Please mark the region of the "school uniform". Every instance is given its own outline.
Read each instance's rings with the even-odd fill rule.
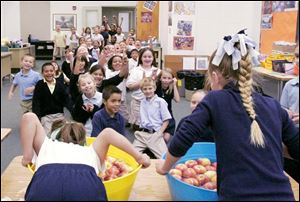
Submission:
[[[80,200],[85,201],[102,201],[107,199],[105,188],[101,180],[97,175],[105,169],[104,164],[101,164],[97,154],[92,145],[88,147],[77,145],[77,144],[54,141],[46,137],[45,138],[38,155],[35,161],[36,171],[25,193],[25,200],[45,201],[43,200],[52,201],[76,201]]]
[[[76,101],[74,109],[72,115],[73,119],[76,121],[83,123],[85,127],[87,137],[88,136],[90,136],[92,131],[92,120],[94,115],[100,108],[102,104],[102,93],[98,92],[96,92],[94,96],[91,98],[86,97],[83,93],[81,96],[80,95]],[[86,111],[82,108],[84,104],[86,104],[89,103],[93,104],[94,107],[92,112],[88,112]]]
[[[41,120],[41,122],[47,135],[50,131],[52,126],[52,123],[56,120],[64,118],[64,106],[67,102],[68,96],[62,83],[58,82],[55,78],[52,83],[49,83],[44,79],[38,82],[35,87],[33,98],[33,111]]]
[[[139,125],[140,123],[140,103],[144,96],[143,91],[142,93],[141,89],[136,89],[138,90],[133,90],[131,95],[132,97],[130,108],[129,123]],[[127,79],[126,85],[127,87],[131,84],[137,83],[142,81],[144,73],[146,77],[148,77],[152,76],[152,72],[156,70],[157,70],[157,75],[159,74],[161,70],[153,66],[149,69],[144,69],[140,64],[139,66],[133,69],[129,75]]]
[[[105,108],[102,108],[102,109],[96,112],[93,117],[92,122],[92,131],[91,136],[93,137],[97,137],[101,131],[105,129],[106,128],[111,128],[118,132],[119,133],[125,136],[125,123],[124,119],[120,113],[118,112],[112,117],[109,115]]]
[[[42,79],[41,75],[37,72],[31,69],[29,70],[27,74],[24,74],[22,68],[15,76],[13,81],[13,85],[16,85],[20,87],[19,92],[20,97],[21,101],[20,106],[21,104],[22,112],[24,113],[33,111],[32,110],[32,104],[33,92],[27,95],[25,95],[25,89],[36,85],[38,81]]]
[[[236,85],[232,81],[224,86],[224,90],[212,91],[206,96],[178,130],[170,142],[168,150],[173,156],[178,157],[183,156],[192,145],[208,126],[210,126],[215,136],[217,160],[218,164],[217,171],[218,195],[220,200],[280,200],[284,201],[289,200],[294,200],[292,189],[288,177],[283,173],[282,150],[282,141],[288,146],[291,156],[299,161],[299,132],[289,118],[287,112],[283,109],[277,101],[269,97],[262,96],[254,92],[252,95],[256,114],[256,119],[264,135],[265,141],[265,148],[258,148],[250,143],[250,128],[252,121],[243,106],[240,94]]]
[[[159,131],[164,121],[171,119],[171,116],[169,112],[167,107],[167,103],[161,98],[154,94],[154,97],[149,100],[145,98],[141,101],[140,110],[141,121],[140,126],[140,131],[137,131],[134,133],[135,137],[133,144],[136,149],[141,152],[148,148],[150,149],[152,153],[157,157],[155,158],[161,158],[163,154],[167,151],[167,147],[162,135]]]

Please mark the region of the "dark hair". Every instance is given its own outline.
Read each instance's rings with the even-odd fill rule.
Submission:
[[[59,76],[60,71],[61,73],[61,68],[58,63],[54,60],[52,61],[51,62],[51,63],[55,63],[56,64],[58,68],[55,72],[56,77],[58,74]]]
[[[82,123],[72,122],[66,122],[66,123],[61,129],[57,136],[57,138],[58,140],[63,142],[70,143],[78,144],[82,146],[85,144],[86,140],[85,135],[86,137],[86,132],[84,127]]]
[[[151,65],[156,67],[156,61],[154,51],[150,48],[143,48],[139,51],[139,55],[138,64],[137,63],[138,67],[141,63],[142,65],[142,58],[143,54],[147,51],[150,51],[152,53],[153,59],[152,63]]]
[[[52,64],[51,62],[47,62],[43,64],[41,70],[42,74],[43,72],[45,67],[48,66],[52,66],[55,71],[55,68]]]
[[[130,55],[133,53],[131,52],[137,51],[135,52],[139,53],[138,49],[135,48],[130,51]]]
[[[87,56],[82,56],[78,58],[78,57],[75,58],[73,63],[74,65],[73,66],[73,70],[74,72],[74,68],[76,64],[77,60],[79,60],[79,62],[85,62],[84,70],[86,70],[83,72],[88,72],[89,68],[89,63],[86,57]]]
[[[118,87],[111,85],[109,86],[108,86],[104,88],[102,93],[103,99],[107,101],[113,93],[121,94],[122,92]]]
[[[114,71],[113,66],[112,68],[113,59],[116,57],[121,57],[119,58],[123,59],[121,55],[116,55],[112,56],[109,60],[107,64],[108,68],[109,69],[113,71]]]
[[[104,67],[103,67],[98,64],[93,66],[92,66],[89,71],[90,75],[91,74],[98,70],[101,70],[102,73],[105,78],[105,71]]]

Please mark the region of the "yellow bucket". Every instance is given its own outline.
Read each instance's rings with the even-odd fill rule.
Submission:
[[[114,157],[115,158],[124,160],[125,163],[133,168],[133,171],[132,171],[128,174],[118,178],[112,180],[106,181],[103,182],[104,185],[106,190],[107,196],[109,201],[127,201],[131,192],[131,190],[135,181],[135,179],[142,165],[140,165],[136,162],[134,158],[127,153],[111,145],[110,146],[108,152],[108,156]],[[91,137],[87,137],[86,139],[86,143],[88,146],[94,142],[95,138]],[[34,171],[31,166],[28,165],[29,170],[31,170],[33,174],[35,172]]]

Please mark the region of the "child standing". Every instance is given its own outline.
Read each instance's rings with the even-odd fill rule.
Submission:
[[[82,95],[77,97],[72,115],[73,119],[76,121],[83,123],[85,127],[87,135],[90,136],[92,131],[92,120],[93,116],[100,108],[102,104],[102,93],[96,91],[96,85],[93,76],[88,73],[85,73],[80,75],[78,81],[79,88],[82,93]]]
[[[66,38],[67,38],[65,34],[62,31],[61,33],[61,29],[60,25],[57,25],[56,28],[56,32],[55,32],[53,41],[54,43],[54,47],[53,56],[52,60],[55,61],[57,56],[59,55],[61,58],[61,60],[64,55],[64,49],[66,46]]]
[[[115,130],[119,133],[123,135],[125,135],[125,121],[121,114],[119,112],[120,107],[121,103],[122,92],[118,87],[114,86],[109,86],[103,89],[103,98],[104,108],[103,108],[94,114],[92,122],[92,126],[93,128],[91,136],[96,137],[100,132],[106,128],[111,128]]]
[[[164,138],[167,143],[172,135],[173,136],[175,129],[176,122],[175,121],[172,110],[172,100],[174,99],[175,102],[180,102],[180,98],[179,93],[177,87],[177,80],[174,76],[171,69],[170,68],[166,68],[161,71],[159,75],[158,74],[157,87],[155,93],[166,101],[168,105],[168,109],[172,117],[172,118],[169,122],[168,128],[166,130],[164,134]]]
[[[144,96],[143,92],[141,91],[140,84],[141,80],[145,77],[153,77],[155,80],[160,71],[160,69],[156,68],[154,65],[156,64],[153,50],[149,48],[145,48],[141,50],[138,61],[138,67],[134,68],[131,72],[128,78],[126,85],[132,92],[131,97],[132,97],[130,109],[132,110],[130,112],[129,123],[133,124],[133,129],[137,129],[139,124],[140,124],[140,103]]]
[[[75,122],[67,123],[62,127],[59,133],[59,138],[61,142],[57,141],[53,141],[47,137],[37,117],[32,113],[28,113],[23,115],[20,128],[20,137],[23,150],[22,166],[26,166],[32,162],[33,154],[37,154],[35,173],[25,193],[25,200],[46,201],[60,201],[64,200],[69,201],[79,200],[84,201],[102,201],[107,200],[106,192],[103,184],[98,175],[104,168],[104,163],[107,153],[110,144],[115,146],[128,153],[140,164],[147,168],[150,164],[149,157],[136,151],[130,142],[124,137],[112,129],[105,129],[98,136],[93,144],[88,147],[84,146],[85,140],[85,133],[83,125]]]
[[[241,31],[232,37],[225,37],[219,47],[210,58],[208,74],[212,90],[197,107],[186,121],[180,127],[169,144],[166,160],[157,164],[156,171],[160,174],[166,174],[180,157],[184,155],[197,139],[198,135],[202,133],[210,125],[215,136],[216,146],[216,153],[218,165],[217,170],[217,188],[219,200],[294,200],[292,189],[288,177],[283,173],[282,150],[282,141],[286,144],[292,157],[299,161],[299,132],[289,118],[287,112],[283,109],[277,101],[272,98],[263,96],[257,93],[252,92],[251,63],[257,61],[257,57],[254,51],[255,42]],[[242,56],[239,60],[233,59],[232,53]]]
[[[135,67],[139,66],[137,65],[138,63],[138,58],[139,54],[138,50],[134,48],[134,49],[131,50],[130,54],[130,58],[128,62],[129,74]]]
[[[44,79],[37,82],[34,92],[33,97],[33,112],[40,118],[42,126],[43,126],[47,135],[50,132],[52,124],[55,120],[62,119],[64,118],[64,109],[63,111],[64,106],[67,102],[68,96],[65,90],[63,83],[59,82],[54,78],[55,74],[55,67],[50,63],[45,63],[42,67],[42,72]]]
[[[27,54],[22,57],[21,62],[22,68],[21,66],[20,72],[15,75],[14,79],[8,94],[8,99],[11,100],[13,96],[17,86],[20,86],[20,93],[21,103],[20,103],[22,110],[23,113],[30,112],[32,111],[32,101],[33,93],[35,86],[38,81],[42,79],[41,75],[37,72],[33,70],[32,69],[34,62],[34,57],[28,54]]]
[[[166,129],[171,118],[171,116],[168,110],[167,104],[162,98],[158,97],[155,93],[156,86],[155,82],[149,77],[147,77],[142,80],[141,84],[141,88],[143,92],[145,97],[141,102],[140,109],[141,118],[140,129],[134,133],[135,137],[133,144],[138,151],[143,151],[147,148],[149,148],[156,158],[161,158],[163,154],[167,151],[167,147],[163,137]]]

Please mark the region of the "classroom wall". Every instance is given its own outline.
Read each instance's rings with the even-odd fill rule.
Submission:
[[[9,40],[20,39],[21,35],[20,28],[20,2],[18,1],[1,1],[1,38],[7,37]]]
[[[49,40],[50,38],[50,32],[48,31],[50,26],[50,2],[48,1],[21,1],[20,4],[21,32],[21,36],[24,42],[28,42],[28,35],[31,34],[33,38],[37,38],[40,40]]]
[[[54,33],[52,29],[52,14],[55,13],[76,14],[77,16],[77,26],[78,34],[81,34],[83,25],[83,18],[82,20],[83,14],[83,8],[86,7],[99,7],[99,8],[103,6],[108,7],[135,7],[136,5],[136,1],[66,1],[62,2],[58,1],[50,1],[50,7],[51,23],[50,21],[51,28],[50,33],[51,31],[51,39]],[[100,22],[102,22],[102,9],[99,9],[99,16],[101,16],[101,18]],[[76,10],[72,10],[72,6],[76,6],[77,8]]]
[[[193,28],[194,29],[195,39],[194,50],[192,51],[173,50],[173,38],[170,34],[172,30],[168,25],[168,2],[160,1],[160,39],[162,43],[163,51],[163,55],[210,55],[217,46],[217,42],[226,35],[232,35],[244,28],[248,28],[247,34],[255,40],[259,45],[260,32],[261,10],[261,1],[251,2],[228,2],[230,1],[222,2],[208,2],[202,1],[200,2],[196,1],[196,5]],[[173,17],[173,26],[175,21],[185,19],[180,15],[177,19]]]

